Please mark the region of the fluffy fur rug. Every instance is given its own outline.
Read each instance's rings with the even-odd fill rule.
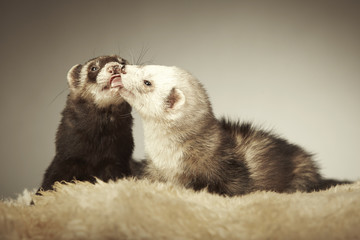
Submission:
[[[33,195],[26,190],[18,199],[0,201],[0,239],[146,239],[360,239],[360,182],[348,185],[338,186],[322,192],[306,193],[282,194],[270,192],[257,192],[243,196],[230,198],[210,194],[206,192],[195,192],[168,184],[156,183],[151,183],[145,180],[138,181],[133,179],[109,183],[99,182],[94,185],[87,183],[81,183],[65,185],[58,184],[56,192],[48,192],[42,197],[34,197],[36,206],[27,205]]]

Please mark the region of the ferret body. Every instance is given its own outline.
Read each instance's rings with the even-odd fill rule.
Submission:
[[[248,123],[234,123],[223,119],[219,120],[215,118],[207,93],[201,83],[189,73],[177,67],[155,66],[135,66],[127,65],[124,72],[121,76],[121,82],[118,86],[120,95],[141,114],[143,123],[145,142],[145,151],[147,155],[148,164],[145,175],[151,179],[162,181],[166,181],[197,190],[206,188],[209,192],[231,196],[244,194],[258,190],[264,190],[280,192],[311,191],[326,188],[339,182],[328,180],[323,180],[319,173],[318,168],[311,155],[300,147],[280,138],[273,134],[254,127]]]
[[[87,61],[84,65],[78,64],[71,68],[67,76],[70,92],[67,98],[66,106],[62,112],[62,118],[56,134],[56,155],[45,173],[41,186],[39,190],[50,190],[56,181],[70,181],[75,180],[95,182],[95,178],[105,181],[118,179],[130,175],[130,163],[134,146],[132,131],[133,119],[131,115],[131,106],[121,98],[119,98],[117,93],[110,87],[112,82],[118,78],[122,68],[127,61],[117,56],[102,56]]]

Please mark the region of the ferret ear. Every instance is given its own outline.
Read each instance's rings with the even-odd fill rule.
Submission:
[[[167,101],[166,101],[168,109],[179,109],[185,102],[185,96],[182,91],[176,88],[173,88],[170,93],[168,97],[167,96]]]
[[[67,75],[68,84],[70,89],[74,89],[78,87],[80,84],[80,74],[82,67],[82,65],[80,64],[76,64],[78,65],[73,66],[69,71]]]

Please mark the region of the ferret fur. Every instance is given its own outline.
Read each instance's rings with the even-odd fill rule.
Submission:
[[[120,74],[121,69],[127,61],[117,56],[102,56],[90,60],[83,64],[76,65],[70,69],[67,76],[70,93],[67,98],[66,106],[62,112],[62,118],[56,134],[56,155],[45,173],[41,186],[39,190],[50,190],[55,182],[60,181],[70,181],[75,180],[94,182],[96,177],[104,181],[113,180],[130,175],[130,161],[132,161],[132,156],[134,145],[132,133],[133,119],[131,115],[131,106],[116,94],[116,89],[111,89],[111,78],[115,75]]]
[[[259,129],[248,123],[233,122],[223,119],[219,120],[215,118],[208,96],[202,84],[190,73],[177,67],[157,66],[135,66],[127,65],[122,76],[122,84],[119,90],[121,96],[140,113],[143,123],[145,142],[145,151],[147,155],[148,164],[145,171],[145,176],[154,180],[170,182],[197,190],[206,188],[210,192],[228,196],[239,195],[259,190],[264,190],[280,192],[311,191],[325,188],[341,182],[322,179],[317,165],[312,158],[312,155],[300,147],[289,142],[270,132]]]

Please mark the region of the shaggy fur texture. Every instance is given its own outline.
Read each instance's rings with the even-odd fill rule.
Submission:
[[[306,193],[281,194],[272,192],[256,192],[242,196],[229,198],[211,194],[205,191],[196,192],[169,184],[159,183],[151,183],[146,180],[123,179],[116,182],[105,183],[101,181],[94,185],[84,182],[66,185],[55,184],[56,191],[43,192],[44,196],[34,196],[26,190],[17,200],[9,200],[0,202],[0,239],[154,239],[360,239],[360,181],[349,185],[337,186],[325,191]],[[35,200],[36,206],[27,206],[32,196]]]

